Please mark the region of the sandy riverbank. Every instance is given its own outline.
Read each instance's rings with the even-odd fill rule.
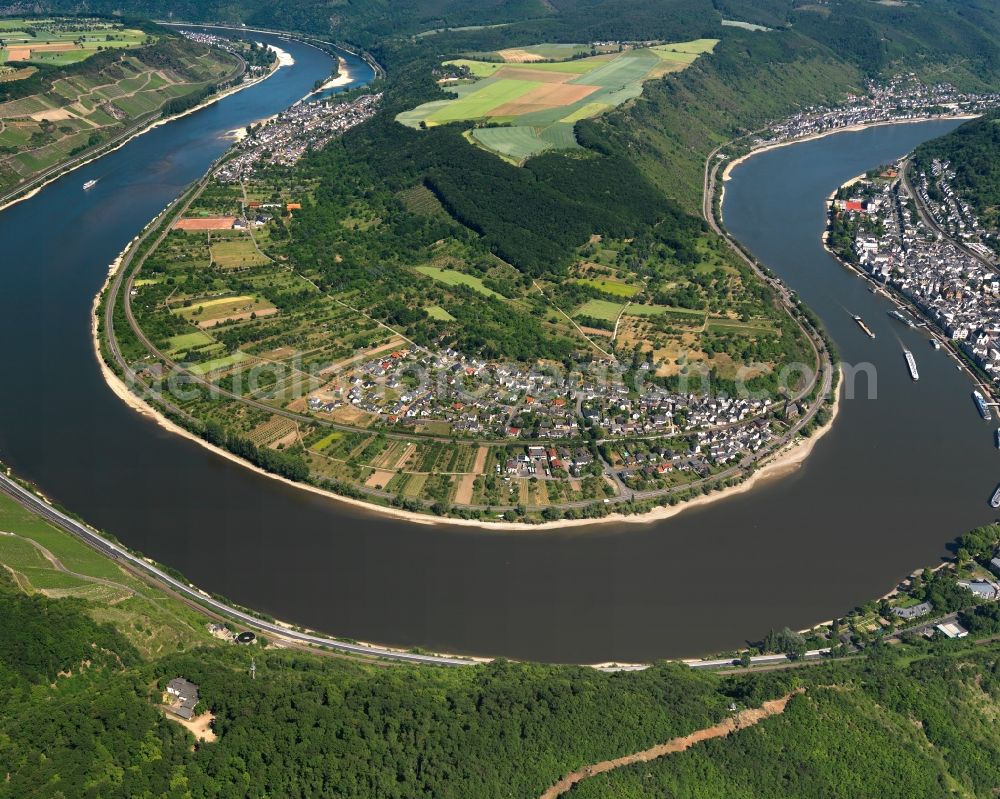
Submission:
[[[274,45],[265,45],[277,55],[277,61],[278,67],[294,65],[295,61],[292,55],[286,51]],[[257,44],[261,46],[265,46],[261,43]]]
[[[338,56],[338,75],[331,78],[310,94],[316,94],[330,89],[349,84],[353,79],[345,59]]]
[[[11,199],[0,205],[0,212],[11,206],[34,197],[42,190],[52,183],[87,165],[100,159],[107,155],[120,149],[138,137],[156,128],[206,108],[227,97],[257,84],[274,75],[281,66],[279,56],[279,63],[273,70],[258,78],[238,84],[220,92],[216,93],[197,105],[180,113],[154,120],[113,146],[99,151],[81,162],[67,166],[32,189]]]

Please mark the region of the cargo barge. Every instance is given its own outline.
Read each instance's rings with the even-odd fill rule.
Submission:
[[[856,315],[853,318],[860,328],[869,338],[874,339],[876,334],[871,330],[860,316]]]

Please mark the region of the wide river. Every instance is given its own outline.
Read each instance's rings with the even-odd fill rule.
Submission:
[[[506,533],[405,523],[353,508],[267,479],[169,433],[129,409],[106,388],[93,353],[89,332],[91,304],[111,261],[139,229],[226,149],[226,132],[285,108],[329,72],[330,58],[312,47],[259,35],[289,51],[297,61],[264,83],[149,133],[0,214],[0,359],[0,457],[63,505],[142,552],[179,569],[200,586],[281,618],[338,635],[399,646],[557,661],[588,662],[696,655],[734,646],[782,625],[797,627],[834,616],[886,590],[913,568],[937,562],[955,535],[994,518],[986,501],[1000,477],[1000,457],[969,399],[970,383],[921,335],[886,318],[887,304],[823,253],[824,197],[843,181],[953,127],[953,123],[925,123],[842,134],[765,153],[737,169],[726,190],[725,215],[729,228],[819,312],[848,362],[870,361],[878,368],[878,399],[845,401],[836,424],[797,473],[739,496],[650,525],[603,525],[550,532]],[[900,340],[916,354],[922,378],[914,384],[905,371]],[[861,313],[879,336],[874,342],[860,334],[849,313]],[[370,79],[367,66],[349,58],[352,76]],[[100,182],[85,194],[80,185],[92,177]]]

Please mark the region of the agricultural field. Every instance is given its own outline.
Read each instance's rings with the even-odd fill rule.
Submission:
[[[214,239],[210,248],[212,261],[214,265],[222,269],[243,269],[255,266],[261,266],[270,262],[269,258],[261,253],[252,238],[246,234],[231,238]]]
[[[173,312],[201,328],[209,328],[225,322],[256,318],[277,313],[277,308],[262,298],[243,295],[238,296],[200,299],[172,309]]]
[[[80,62],[102,50],[135,47],[153,42],[153,38],[141,30],[124,26],[107,20],[82,18],[51,18],[16,19],[0,19],[0,63],[34,62],[59,66]]]
[[[469,130],[467,139],[509,160],[519,163],[548,149],[566,149],[578,146],[572,129],[576,121],[598,115],[642,93],[642,82],[684,69],[702,55],[711,52],[718,40],[703,39],[611,52],[597,52],[580,58],[591,49],[583,45],[546,44],[480,54],[445,62],[458,76],[447,83],[446,90],[454,94],[454,99],[432,101],[397,116],[399,122],[410,127],[424,128],[462,121],[486,122]]]
[[[593,287],[605,294],[626,298],[630,298],[636,294],[642,289],[638,286],[628,284],[613,280],[593,278],[581,278],[576,281],[583,285],[588,285]]]
[[[0,52],[0,85],[0,194],[15,189],[45,171],[116,138],[138,120],[155,114],[169,104],[208,89],[233,72],[237,65],[230,54],[171,37],[157,39],[140,31],[95,21],[93,31],[85,32],[50,21],[54,30],[35,28],[20,34],[12,21],[0,21],[0,38],[5,46]],[[51,40],[68,36],[62,43]],[[18,74],[24,80],[12,80]]]
[[[430,266],[415,267],[418,272],[450,286],[462,285],[470,288],[479,293],[489,297],[500,297],[500,295],[485,286],[480,278],[450,269],[446,269]]]
[[[594,299],[588,301],[576,309],[575,315],[580,316],[586,316],[611,322],[615,321],[625,306],[623,304],[601,299]]]

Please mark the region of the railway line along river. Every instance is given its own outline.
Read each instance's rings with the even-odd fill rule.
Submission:
[[[834,427],[796,473],[661,522],[532,532],[505,532],[413,524],[358,509],[263,477],[167,431],[131,410],[107,388],[92,350],[89,312],[112,259],[149,219],[202,173],[227,145],[224,133],[275,113],[304,95],[330,68],[330,57],[304,44],[254,34],[276,43],[296,60],[268,80],[190,116],[155,129],[0,214],[0,359],[0,458],[55,500],[135,549],[180,570],[199,586],[280,618],[342,636],[406,647],[566,662],[639,661],[717,651],[781,626],[802,626],[830,617],[883,592],[910,569],[936,562],[953,536],[994,517],[986,502],[1000,475],[991,431],[971,406],[968,380],[918,332],[893,326],[884,303],[821,248],[825,197],[841,182],[951,128],[955,123],[938,122],[867,129],[762,153],[736,168],[726,190],[725,215],[729,229],[794,288],[822,316],[848,363],[871,361],[878,369],[878,400],[845,400]],[[906,372],[900,341],[916,354],[922,380],[914,384]],[[850,314],[861,314],[879,335],[873,342],[860,333]],[[349,57],[349,70],[357,83],[372,75],[366,64]],[[79,187],[90,178],[99,182],[89,193]]]

